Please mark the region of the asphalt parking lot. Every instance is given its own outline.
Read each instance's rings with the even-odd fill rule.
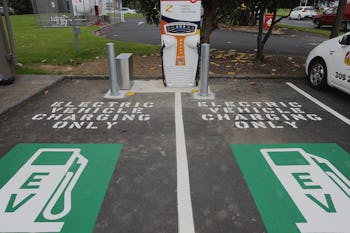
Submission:
[[[123,99],[104,99],[109,85],[108,80],[65,79],[0,116],[0,168],[2,177],[0,181],[0,209],[7,214],[0,218],[0,232],[14,231],[14,226],[3,224],[1,220],[20,220],[35,232],[62,232],[193,233],[240,232],[245,233],[270,232],[347,232],[350,228],[347,219],[350,213],[350,156],[349,130],[350,124],[350,96],[335,90],[320,92],[309,88],[303,80],[253,79],[211,79],[210,88],[215,95],[215,99],[194,99],[192,89],[138,89]],[[66,168],[55,178],[49,194],[42,194],[48,179],[60,166],[71,164],[48,159],[28,161],[46,149],[46,153],[74,151],[75,167]],[[17,213],[23,208],[33,208],[42,195],[42,207],[29,219]],[[67,178],[68,173],[77,178]],[[144,82],[162,82],[158,80]]]

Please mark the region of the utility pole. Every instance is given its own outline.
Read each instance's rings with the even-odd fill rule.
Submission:
[[[12,30],[10,22],[8,4],[7,0],[3,0],[3,4],[5,23],[3,21],[3,17],[0,16],[0,51],[5,51],[0,54],[0,84],[9,84],[13,82],[15,78],[15,68],[16,60],[15,49]]]

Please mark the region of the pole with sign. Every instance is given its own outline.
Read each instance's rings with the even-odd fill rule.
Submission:
[[[164,85],[171,87],[191,87],[196,85],[196,81],[199,56],[200,34],[201,2],[200,0],[161,0],[161,40],[162,50],[161,54],[162,58],[164,81]]]

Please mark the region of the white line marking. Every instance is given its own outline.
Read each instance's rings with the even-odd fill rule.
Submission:
[[[198,87],[193,87],[177,88],[173,88],[167,87],[165,88],[162,80],[134,80],[134,83],[132,87],[131,91],[138,93],[173,93],[177,92],[188,93],[192,93],[192,90],[198,90]]]
[[[336,117],[344,122],[349,125],[350,125],[350,119],[349,119],[331,108],[326,105],[310,95],[293,84],[289,82],[286,82],[286,84],[313,102]]]
[[[184,129],[182,107],[181,92],[175,92],[175,116],[176,138],[176,146],[177,168],[177,190],[178,212],[178,233],[195,233],[193,216],[191,199],[189,175],[186,145]]]

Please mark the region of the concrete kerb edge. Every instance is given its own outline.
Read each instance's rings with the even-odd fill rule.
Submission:
[[[121,22],[116,22],[116,23],[104,25],[99,27],[98,29],[94,31],[94,35],[102,37],[102,36],[99,35],[100,31],[104,29],[112,27],[113,25],[123,23]]]
[[[64,80],[64,76],[59,75],[56,77],[58,77],[57,79],[48,85],[46,86],[44,86],[34,93],[23,99],[16,101],[11,105],[8,107],[1,110],[0,111],[0,116],[1,116],[9,111],[18,107],[25,103],[32,98],[42,93],[51,88],[60,82]]]
[[[210,76],[209,74],[209,79],[305,79],[307,75],[294,75],[290,74],[284,75],[279,74],[275,75],[263,74],[241,74],[235,75],[215,74],[211,74]],[[91,75],[87,76],[81,75],[67,75],[63,77],[66,79],[79,79],[96,80],[100,79],[104,80],[108,80],[110,78],[106,75]],[[138,80],[156,80],[163,79],[163,77],[158,75],[135,75],[134,74],[133,79]]]
[[[217,74],[213,74],[208,77],[211,79],[305,79],[306,77],[306,75],[302,75],[284,74],[278,74],[274,75],[268,74],[241,74],[233,75]]]

